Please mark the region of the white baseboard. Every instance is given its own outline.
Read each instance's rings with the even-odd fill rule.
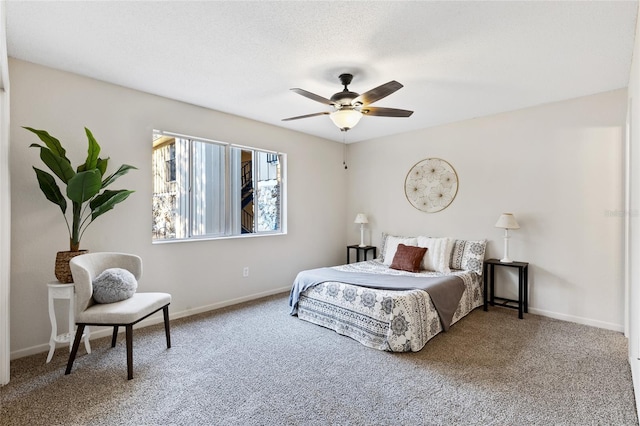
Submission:
[[[620,332],[624,332],[624,324],[617,324],[586,318],[564,314],[529,307],[529,311],[530,313],[551,318],[595,327]]]
[[[173,320],[198,314],[257,299],[289,291],[292,287],[288,286],[237,298],[200,307],[176,312],[170,311],[170,319]],[[12,352],[11,353],[11,360],[49,351],[49,342]],[[134,328],[139,328],[157,324],[163,323],[163,319],[161,311],[135,325]],[[90,340],[92,340],[112,335],[112,328],[108,327],[101,327],[94,332],[92,327],[91,329]],[[65,343],[60,343],[56,348],[62,348],[69,345]],[[119,332],[125,332],[123,326]]]

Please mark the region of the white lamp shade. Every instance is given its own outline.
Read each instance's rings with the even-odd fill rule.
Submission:
[[[367,224],[368,222],[367,216],[366,215],[362,213],[358,213],[355,219],[354,223],[359,224]]]
[[[330,114],[330,117],[334,124],[341,130],[345,131],[350,129],[357,125],[360,120],[362,116],[362,113],[356,110],[349,108],[345,108],[335,111]]]
[[[512,213],[503,213],[499,218],[495,225],[495,227],[506,229],[519,229],[520,227]]]

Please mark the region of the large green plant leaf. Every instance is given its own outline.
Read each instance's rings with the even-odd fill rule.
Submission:
[[[60,206],[62,213],[66,213],[67,203],[66,198],[62,194],[53,176],[48,173],[37,168],[33,167],[37,176],[38,183],[40,188],[48,200]]]
[[[67,196],[73,201],[80,204],[91,199],[93,197],[101,190],[101,175],[98,169],[93,169],[78,173],[71,179],[69,181],[67,187]]]
[[[52,151],[46,147],[37,144],[33,144],[29,147],[36,147],[40,148],[40,158],[49,168],[53,173],[57,176],[66,184],[76,174],[71,165],[66,158],[61,157],[57,155]]]
[[[133,169],[137,169],[137,167],[125,164],[124,164],[120,166],[120,167],[117,171],[105,179],[102,183],[102,188],[105,188],[112,183],[119,177],[127,173],[131,170]]]
[[[96,168],[101,148],[97,142],[89,129],[85,127],[85,131],[88,139],[88,154],[85,163],[85,170],[90,170]]]
[[[108,162],[109,158],[104,159],[100,158],[98,158],[96,167],[100,172],[103,177],[105,175],[108,164]]]
[[[47,131],[34,129],[30,127],[22,127],[25,129],[37,135],[40,139],[54,154],[62,158],[70,163],[69,159],[66,156],[66,150],[62,146],[58,139],[50,135]]]
[[[118,190],[114,191],[106,190],[89,203],[92,213],[92,221],[101,215],[114,208],[115,205],[125,200],[134,191],[128,190]]]

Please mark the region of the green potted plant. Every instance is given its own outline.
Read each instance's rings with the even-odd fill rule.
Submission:
[[[45,146],[36,143],[29,145],[40,149],[40,157],[43,162],[66,187],[65,196],[60,189],[56,180],[51,174],[33,166],[39,186],[46,198],[53,203],[59,206],[67,226],[70,240],[70,250],[58,252],[56,259],[55,276],[62,283],[72,283],[72,278],[68,263],[72,257],[82,254],[87,250],[80,250],[80,241],[88,226],[97,218],[113,208],[117,204],[125,200],[134,191],[128,190],[111,190],[105,189],[118,178],[136,167],[124,164],[114,173],[105,177],[109,158],[99,158],[101,148],[89,129],[85,128],[86,135],[88,139],[88,154],[85,162],[73,168],[60,141],[46,131],[22,127],[38,136]],[[71,205],[71,223],[67,215],[68,199]]]

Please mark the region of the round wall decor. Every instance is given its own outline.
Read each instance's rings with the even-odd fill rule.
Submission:
[[[413,206],[419,210],[429,213],[439,212],[449,206],[457,194],[458,186],[458,177],[454,169],[447,161],[437,158],[428,158],[419,162],[412,167],[406,177],[405,182],[405,193],[408,200]]]

